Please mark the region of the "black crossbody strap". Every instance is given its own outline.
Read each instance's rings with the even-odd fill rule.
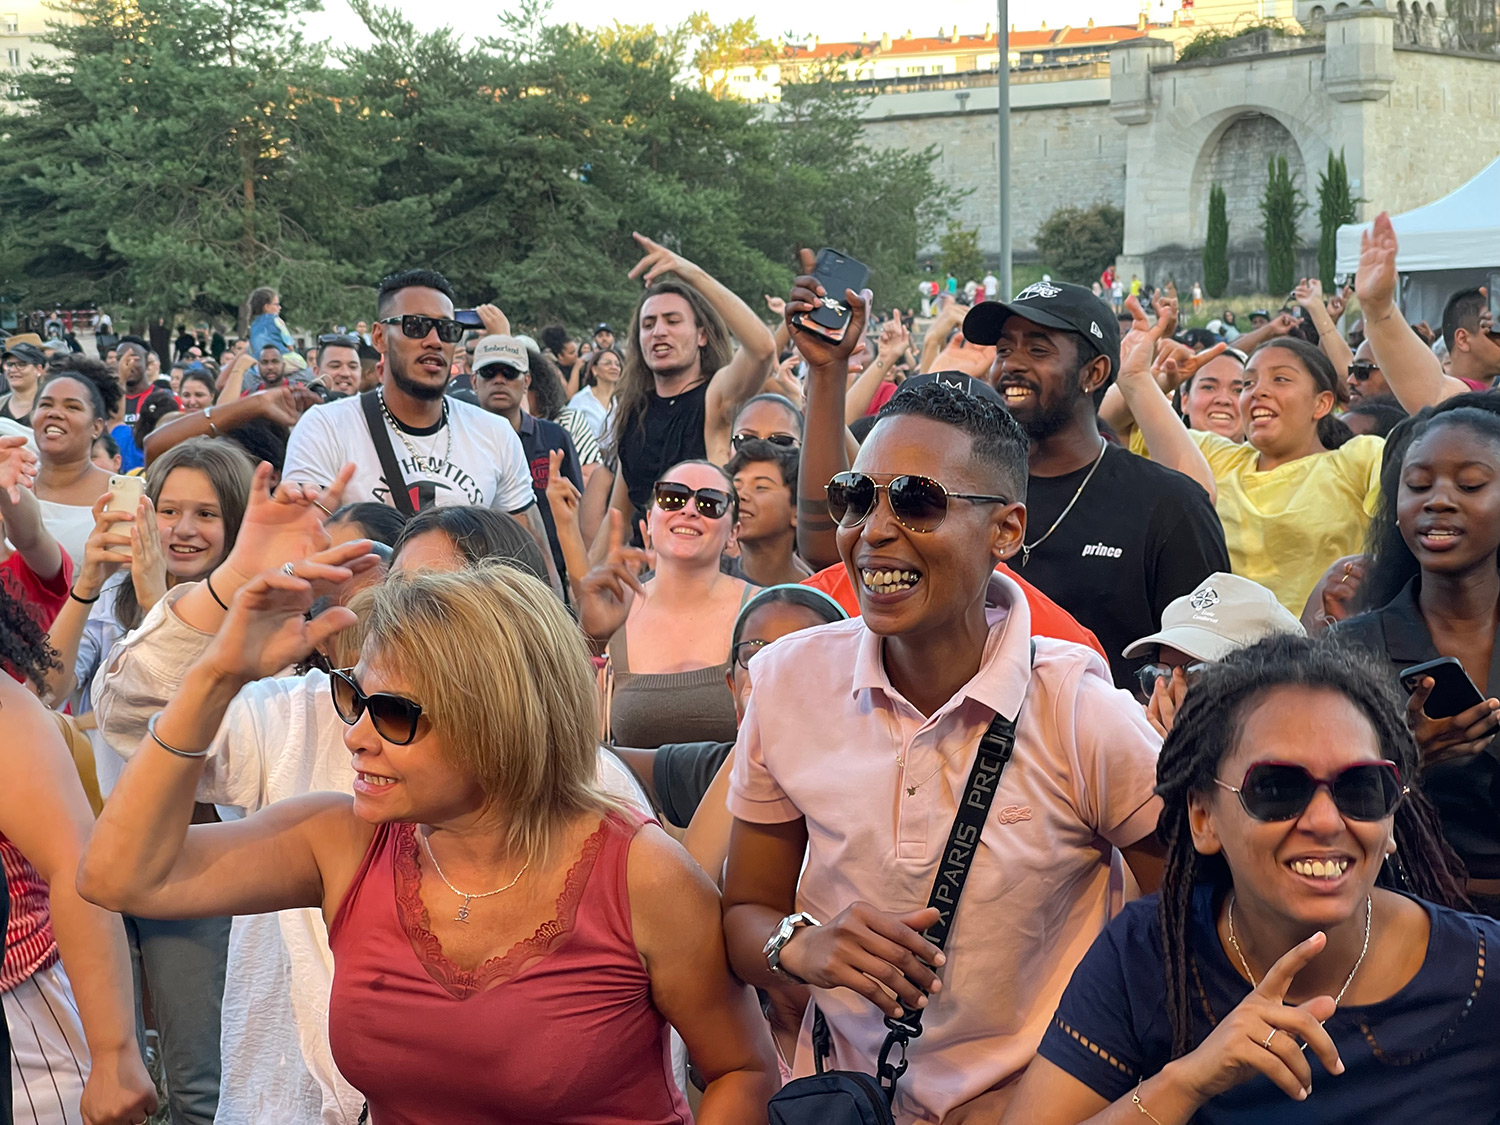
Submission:
[[[927,905],[938,910],[940,919],[925,931],[924,937],[941,950],[945,947],[955,912],[1003,772],[1013,753],[1017,722],[997,713],[981,739],[942,855]],[[906,1048],[910,1040],[921,1035],[922,1009],[904,1008],[902,1016],[885,1018],[888,1033],[879,1055],[876,1076],[889,1101],[893,1100],[897,1082],[907,1069]],[[889,1056],[899,1048],[899,1059],[893,1062]],[[1031,660],[1034,664],[1036,643],[1031,644]]]
[[[404,476],[401,472],[384,419],[378,397],[379,391],[377,387],[361,394],[361,404],[370,435],[380,463],[382,474],[390,490],[392,505],[409,519],[416,514]]]

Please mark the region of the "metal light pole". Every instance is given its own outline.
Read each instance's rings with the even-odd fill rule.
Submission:
[[[1008,47],[1008,0],[997,0],[998,8],[997,60],[998,96],[998,132],[997,141],[999,228],[1000,286],[1003,300],[1008,301],[1014,296],[1012,274],[1012,246],[1009,161],[1010,145],[1010,113]]]

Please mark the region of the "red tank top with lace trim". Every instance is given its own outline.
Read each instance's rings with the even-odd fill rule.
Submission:
[[[649,980],[634,943],[626,877],[629,846],[641,823],[612,815],[602,821],[569,871],[552,919],[506,953],[468,971],[445,959],[421,901],[415,829],[411,824],[381,825],[329,929],[335,967],[328,1021],[333,1057],[344,1077],[368,1098],[372,1125],[442,1122],[446,1125],[637,1125],[683,1125],[693,1120],[672,1076],[667,1024],[652,1002]]]

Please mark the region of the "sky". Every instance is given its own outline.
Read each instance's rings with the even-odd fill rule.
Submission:
[[[919,36],[932,36],[957,24],[963,34],[978,34],[997,20],[997,5],[986,0],[947,0],[930,8],[904,0],[867,0],[856,6],[840,4],[809,5],[805,0],[656,0],[638,5],[622,5],[616,0],[553,0],[551,20],[593,27],[619,21],[673,26],[695,10],[705,10],[720,24],[753,15],[762,34],[773,36],[788,33],[831,40],[855,40],[864,33],[871,39],[886,31],[899,38],[908,30]],[[1053,28],[1070,23],[1081,26],[1091,17],[1098,23],[1134,23],[1142,0],[1011,0],[1008,21],[1018,29],[1037,29],[1044,20]],[[420,29],[431,30],[445,24],[468,32],[472,37],[484,37],[497,27],[495,15],[510,5],[504,0],[460,0],[456,3],[436,5],[429,0],[385,0],[386,6],[397,8]],[[368,38],[345,0],[324,0],[324,11],[307,17],[306,28],[312,38],[360,42]],[[1146,0],[1155,7],[1161,0]]]

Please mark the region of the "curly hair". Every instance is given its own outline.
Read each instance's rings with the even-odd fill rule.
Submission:
[[[1158,758],[1156,793],[1164,800],[1156,831],[1167,853],[1158,902],[1167,1006],[1173,1034],[1173,1058],[1193,1050],[1191,960],[1188,924],[1195,887],[1206,882],[1226,891],[1232,884],[1231,871],[1221,855],[1199,855],[1194,846],[1189,820],[1189,795],[1214,793],[1219,763],[1234,750],[1249,712],[1277,687],[1293,686],[1334,691],[1352,702],[1372,725],[1383,756],[1396,763],[1403,778],[1416,778],[1419,754],[1404,722],[1404,704],[1396,697],[1387,672],[1369,654],[1333,640],[1279,634],[1237,652],[1204,670],[1191,686]],[[1442,835],[1438,814],[1423,794],[1414,786],[1393,814],[1397,855],[1383,868],[1377,884],[1402,889],[1431,902],[1458,909],[1468,909],[1462,864]]]
[[[0,670],[18,679],[30,681],[39,691],[43,689],[48,671],[60,667],[57,655],[48,642],[46,630],[39,626],[26,602],[11,589],[8,574],[0,575]]]

